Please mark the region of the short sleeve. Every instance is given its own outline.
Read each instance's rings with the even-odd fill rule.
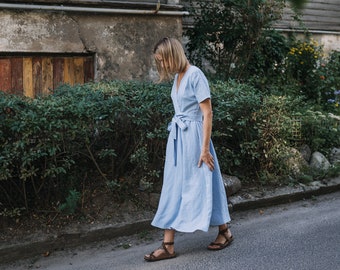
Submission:
[[[192,80],[192,87],[196,98],[198,102],[199,103],[200,103],[206,99],[211,97],[209,85],[208,81],[206,77],[201,70],[197,68],[197,70],[191,75],[193,75]]]

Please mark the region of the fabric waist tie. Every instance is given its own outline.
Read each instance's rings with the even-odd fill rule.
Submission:
[[[177,166],[177,144],[178,128],[179,128],[183,131],[185,131],[188,127],[187,123],[184,121],[187,121],[192,122],[190,121],[198,122],[202,121],[202,116],[198,115],[198,116],[191,117],[193,116],[179,115],[175,115],[172,119],[171,123],[169,123],[168,127],[168,131],[170,131],[169,137],[173,139],[174,155],[174,166]]]

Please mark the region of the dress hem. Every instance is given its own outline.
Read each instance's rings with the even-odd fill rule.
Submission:
[[[192,230],[177,229],[174,227],[160,227],[156,225],[150,224],[154,227],[164,230],[175,230],[176,232],[187,233],[193,233],[197,231],[199,231],[208,232],[210,227],[215,227],[220,225],[227,224],[231,222],[231,219],[229,219],[225,222],[220,224],[210,224],[207,229],[200,228],[196,228]]]

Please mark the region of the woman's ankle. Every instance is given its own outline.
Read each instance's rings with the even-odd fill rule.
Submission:
[[[219,231],[221,231],[229,229],[229,228],[227,224],[221,224],[223,225],[219,225]]]

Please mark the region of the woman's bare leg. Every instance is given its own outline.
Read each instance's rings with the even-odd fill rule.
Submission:
[[[174,230],[170,230],[166,229],[164,232],[164,243],[173,242],[174,242],[175,235],[175,231]],[[165,245],[171,255],[174,251],[174,245]]]
[[[233,241],[233,237],[231,232],[227,224],[223,224],[218,226],[219,232],[214,242],[210,243],[210,244],[208,247],[208,249],[215,250],[219,250],[226,247],[228,245]]]

